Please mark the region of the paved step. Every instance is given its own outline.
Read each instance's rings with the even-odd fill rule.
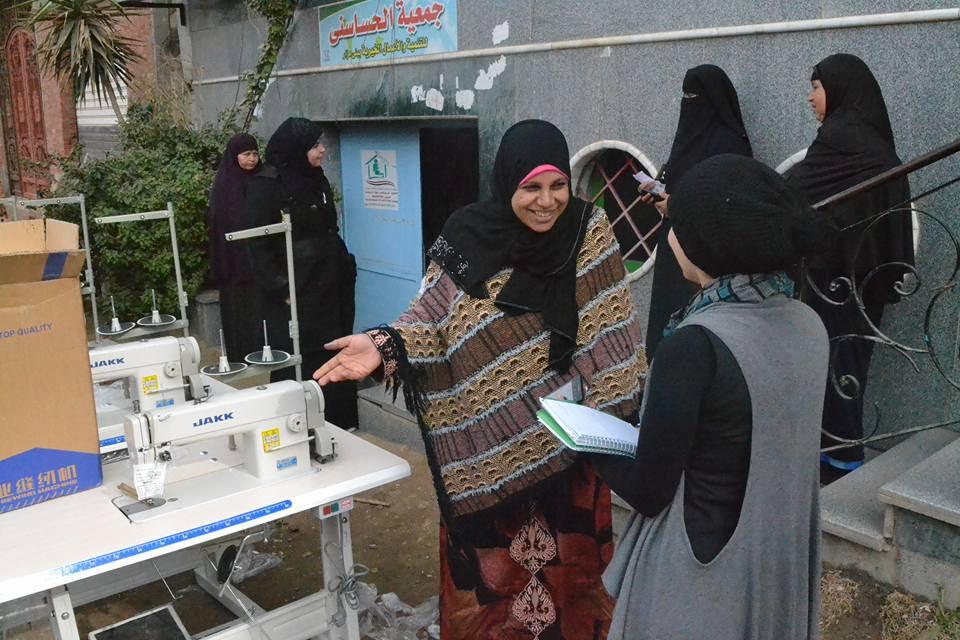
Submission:
[[[424,447],[420,431],[414,416],[406,411],[402,394],[398,394],[396,401],[392,400],[392,392],[387,393],[382,385],[377,385],[358,390],[358,406],[360,430],[397,443],[405,445],[416,451],[423,453]]]
[[[937,521],[960,527],[960,449],[960,440],[955,440],[903,474],[883,485],[879,491],[879,500],[885,504],[922,515]]]
[[[959,435],[948,429],[935,429],[917,434],[873,459],[862,467],[821,490],[821,524],[823,531],[876,551],[884,551],[889,547],[884,535],[884,521],[886,506],[878,497],[881,487],[886,487],[955,441]],[[960,449],[958,449],[954,469],[960,460]],[[960,483],[960,476],[956,476],[956,483]]]

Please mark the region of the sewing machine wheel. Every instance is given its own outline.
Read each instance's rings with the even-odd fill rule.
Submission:
[[[229,545],[222,553],[217,564],[217,578],[219,583],[222,584],[227,581],[232,571],[238,552],[238,547],[235,545]]]
[[[201,368],[201,373],[214,377],[224,377],[236,374],[248,368],[248,365],[244,363],[230,362],[228,371],[220,371],[218,364],[211,365]]]
[[[102,336],[118,336],[126,333],[133,329],[136,325],[132,322],[121,322],[119,331],[113,331],[110,324],[105,324],[98,327],[97,326],[96,333]]]
[[[137,320],[137,325],[148,328],[154,328],[168,326],[176,322],[177,318],[175,316],[168,314],[160,314],[159,318],[160,318],[159,322],[154,322],[152,316],[146,316]]]
[[[252,365],[265,366],[270,366],[284,363],[290,360],[291,356],[289,353],[281,350],[272,350],[272,360],[266,360],[263,356],[264,351],[259,351],[248,354],[243,360]]]

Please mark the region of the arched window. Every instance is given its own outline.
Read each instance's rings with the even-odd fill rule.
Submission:
[[[571,160],[573,194],[603,208],[609,218],[620,247],[629,279],[634,280],[649,272],[655,260],[656,248],[656,234],[662,218],[654,207],[641,202],[637,183],[632,175],[641,170],[652,176],[656,176],[657,168],[639,149],[627,143],[613,140],[603,140],[587,146],[577,152]]]

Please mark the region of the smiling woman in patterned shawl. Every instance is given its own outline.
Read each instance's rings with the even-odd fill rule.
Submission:
[[[645,367],[636,315],[625,278],[622,259],[605,213],[571,194],[568,146],[562,133],[549,122],[530,120],[513,125],[504,135],[495,160],[490,199],[453,212],[432,250],[422,289],[407,311],[390,325],[338,340],[327,346],[342,351],[314,375],[322,384],[379,373],[396,389],[402,386],[409,407],[417,413],[441,508],[441,636],[446,640],[516,639],[589,640],[605,636],[612,608],[599,579],[612,554],[610,493],[586,461],[564,448],[537,420],[538,400],[579,375],[586,385],[586,403],[621,417],[635,415]]]

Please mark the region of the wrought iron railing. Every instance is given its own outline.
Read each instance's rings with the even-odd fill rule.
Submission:
[[[917,202],[960,182],[960,174],[905,201],[847,227],[841,231],[860,230],[849,272],[830,281],[826,287],[819,288],[808,272],[804,274],[805,284],[826,303],[838,307],[853,306],[868,330],[864,333],[840,335],[831,338],[831,367],[829,383],[844,401],[859,402],[866,386],[852,374],[836,372],[834,361],[835,345],[850,340],[867,340],[878,346],[892,349],[908,363],[915,372],[920,372],[919,358],[928,357],[939,375],[953,388],[960,391],[960,381],[953,376],[945,357],[957,357],[952,348],[948,350],[941,349],[931,335],[931,324],[936,306],[950,293],[960,289],[960,241],[945,221],[918,206]],[[930,284],[927,288],[931,295],[925,310],[921,336],[922,346],[912,346],[889,336],[869,317],[863,298],[864,288],[875,276],[894,268],[906,275],[892,286],[900,298],[916,297],[925,286],[915,265],[904,262],[891,262],[878,265],[859,278],[854,271],[858,255],[870,233],[887,218],[899,215],[911,216],[912,222],[918,219],[939,226],[954,251],[953,263],[948,276],[941,282]],[[933,164],[960,151],[960,139],[922,155],[816,203],[813,208],[821,209],[841,203]],[[928,430],[960,424],[960,418],[913,426],[880,433],[881,417],[879,405],[874,404],[875,417],[872,431],[857,439],[843,438],[824,429],[823,434],[836,444],[824,447],[823,452],[858,446]]]

